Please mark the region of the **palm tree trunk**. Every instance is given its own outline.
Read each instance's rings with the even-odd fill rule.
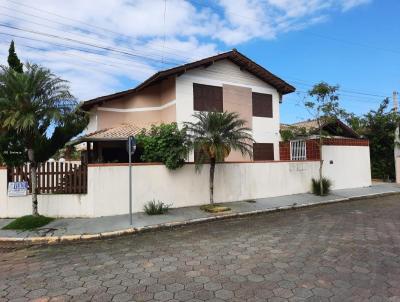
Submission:
[[[37,216],[39,215],[38,210],[37,191],[37,165],[35,161],[33,149],[28,149],[28,158],[29,160],[31,165],[30,174],[32,190],[32,214],[33,216]]]
[[[210,204],[214,204],[214,200],[213,196],[214,192],[214,179],[215,165],[216,161],[215,158],[211,158],[210,161],[210,175],[209,180],[210,198]]]

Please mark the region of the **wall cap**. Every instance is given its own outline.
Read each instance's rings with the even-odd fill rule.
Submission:
[[[217,165],[239,164],[257,164],[268,163],[272,164],[285,163],[291,163],[312,162],[319,162],[319,160],[298,160],[294,161],[286,160],[266,160],[262,161],[234,161],[217,163]],[[122,166],[126,166],[130,165],[127,163],[94,163],[92,164],[88,164],[89,169],[90,168],[99,167],[110,167]],[[164,164],[155,162],[153,163],[149,162],[147,163],[132,163],[132,166],[164,166]],[[185,165],[193,165],[196,163],[192,162],[186,162]]]

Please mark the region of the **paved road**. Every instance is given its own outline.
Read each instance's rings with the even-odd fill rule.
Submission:
[[[102,241],[50,247],[36,247],[17,249],[3,248],[0,255],[0,301],[20,301],[37,299],[41,301],[86,301],[326,301],[400,301],[400,195],[385,198],[364,200],[305,209],[190,226],[182,228]]]

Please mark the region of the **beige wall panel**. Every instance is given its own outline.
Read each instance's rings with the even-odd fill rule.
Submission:
[[[223,84],[223,107],[224,111],[235,112],[239,113],[240,118],[244,119],[247,123],[246,127],[252,128],[252,92],[251,88],[248,88],[231,85]],[[232,150],[229,156],[224,160],[229,161],[250,161],[251,159],[247,156],[243,157],[240,152]]]
[[[162,122],[167,123],[177,122],[176,121],[176,106],[175,104],[173,105],[168,107],[162,110],[161,111],[161,118]]]
[[[102,129],[107,128],[114,127],[124,123],[129,123],[141,127],[147,126],[153,124],[158,124],[162,121],[161,118],[161,111],[132,112],[123,113],[117,112],[110,112],[98,111],[98,129]]]
[[[161,82],[160,99],[161,106],[172,101],[176,99],[175,76],[171,78],[169,78]]]

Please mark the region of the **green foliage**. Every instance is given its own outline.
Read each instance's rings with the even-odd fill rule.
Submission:
[[[348,122],[358,134],[368,139],[370,143],[370,150],[372,177],[386,180],[395,178],[395,164],[394,160],[395,134],[396,129],[400,122],[400,115],[394,111],[389,109],[389,99],[384,99],[377,110],[372,110],[366,114],[358,117],[354,115],[348,118]]]
[[[173,170],[183,166],[189,151],[186,136],[186,130],[184,129],[180,130],[175,122],[170,124],[153,125],[149,131],[144,130],[136,137],[138,145],[142,152],[140,159],[145,162],[163,162],[167,168]]]
[[[168,205],[160,201],[157,201],[157,202],[154,200],[147,202],[144,206],[144,210],[146,214],[151,215],[159,215],[167,213],[170,207],[170,205]]]
[[[318,179],[314,179],[313,177],[312,182],[312,193],[319,196],[324,196],[329,194],[331,189],[332,184],[330,180],[326,178]],[[322,182],[322,194],[321,191],[321,187],[320,183]]]
[[[10,223],[2,228],[2,229],[7,230],[32,230],[46,225],[52,221],[54,220],[54,218],[38,215],[39,216],[28,215],[16,219],[14,220]]]
[[[26,161],[26,157],[24,155],[24,147],[18,139],[15,131],[0,131],[0,166],[7,163],[12,166],[20,165]],[[11,41],[9,49],[8,62],[9,67],[17,72],[22,73],[23,71],[23,65],[20,61],[15,51],[14,41]]]
[[[33,150],[34,157],[28,160],[32,162],[42,162],[48,159],[69,140],[84,130],[88,122],[88,118],[86,114],[78,109],[76,100],[70,93],[67,83],[54,75],[49,70],[39,66],[27,64],[24,73],[19,73],[11,68],[1,66],[0,79],[0,142],[3,159],[9,165],[26,159],[28,149]],[[22,154],[7,157],[3,154],[11,148],[23,152]],[[15,140],[8,141],[11,137]]]
[[[19,73],[23,73],[23,65],[20,61],[15,51],[15,47],[13,39],[10,44],[9,51],[8,59],[8,63],[9,67]]]
[[[230,208],[219,204],[207,204],[209,205],[204,205],[200,207],[200,209],[206,212],[213,213],[218,213],[232,210]]]
[[[295,139],[299,137],[304,137],[308,135],[309,133],[306,128],[302,127],[289,126],[284,129],[281,129],[280,132],[281,137],[284,142],[289,141]]]
[[[88,122],[87,114],[79,110],[77,102],[70,92],[67,82],[57,77],[45,68],[27,63],[24,72],[20,73],[11,68],[2,66],[0,72],[0,136],[2,160],[8,165],[12,165],[24,159],[28,159],[31,164],[32,196],[32,209],[34,216],[38,215],[37,207],[36,180],[36,169],[37,163],[46,161],[68,142],[72,138],[84,130]],[[14,155],[6,153],[15,148],[21,151]]]
[[[17,132],[12,130],[6,131],[0,131],[0,165],[17,166],[21,165],[27,161],[27,156],[25,151],[25,147],[20,140],[18,140]]]
[[[322,127],[323,122],[329,122],[330,120],[334,120],[339,119],[343,117],[347,117],[347,114],[344,109],[341,108],[339,102],[339,96],[338,94],[339,86],[331,86],[325,82],[321,82],[315,85],[314,85],[312,89],[308,91],[309,96],[313,99],[305,102],[305,106],[313,117],[317,120],[318,128]]]
[[[224,160],[232,150],[240,151],[243,156],[252,156],[252,144],[254,141],[251,134],[251,130],[246,125],[246,121],[239,118],[239,114],[234,112],[198,112],[193,115],[197,122],[185,122],[187,129],[191,146],[198,155],[195,160],[198,167],[208,160],[213,159],[218,162]]]
[[[81,151],[77,150],[75,146],[65,146],[57,151],[52,157],[53,158],[56,160],[63,158],[67,160],[80,160],[81,158]]]

